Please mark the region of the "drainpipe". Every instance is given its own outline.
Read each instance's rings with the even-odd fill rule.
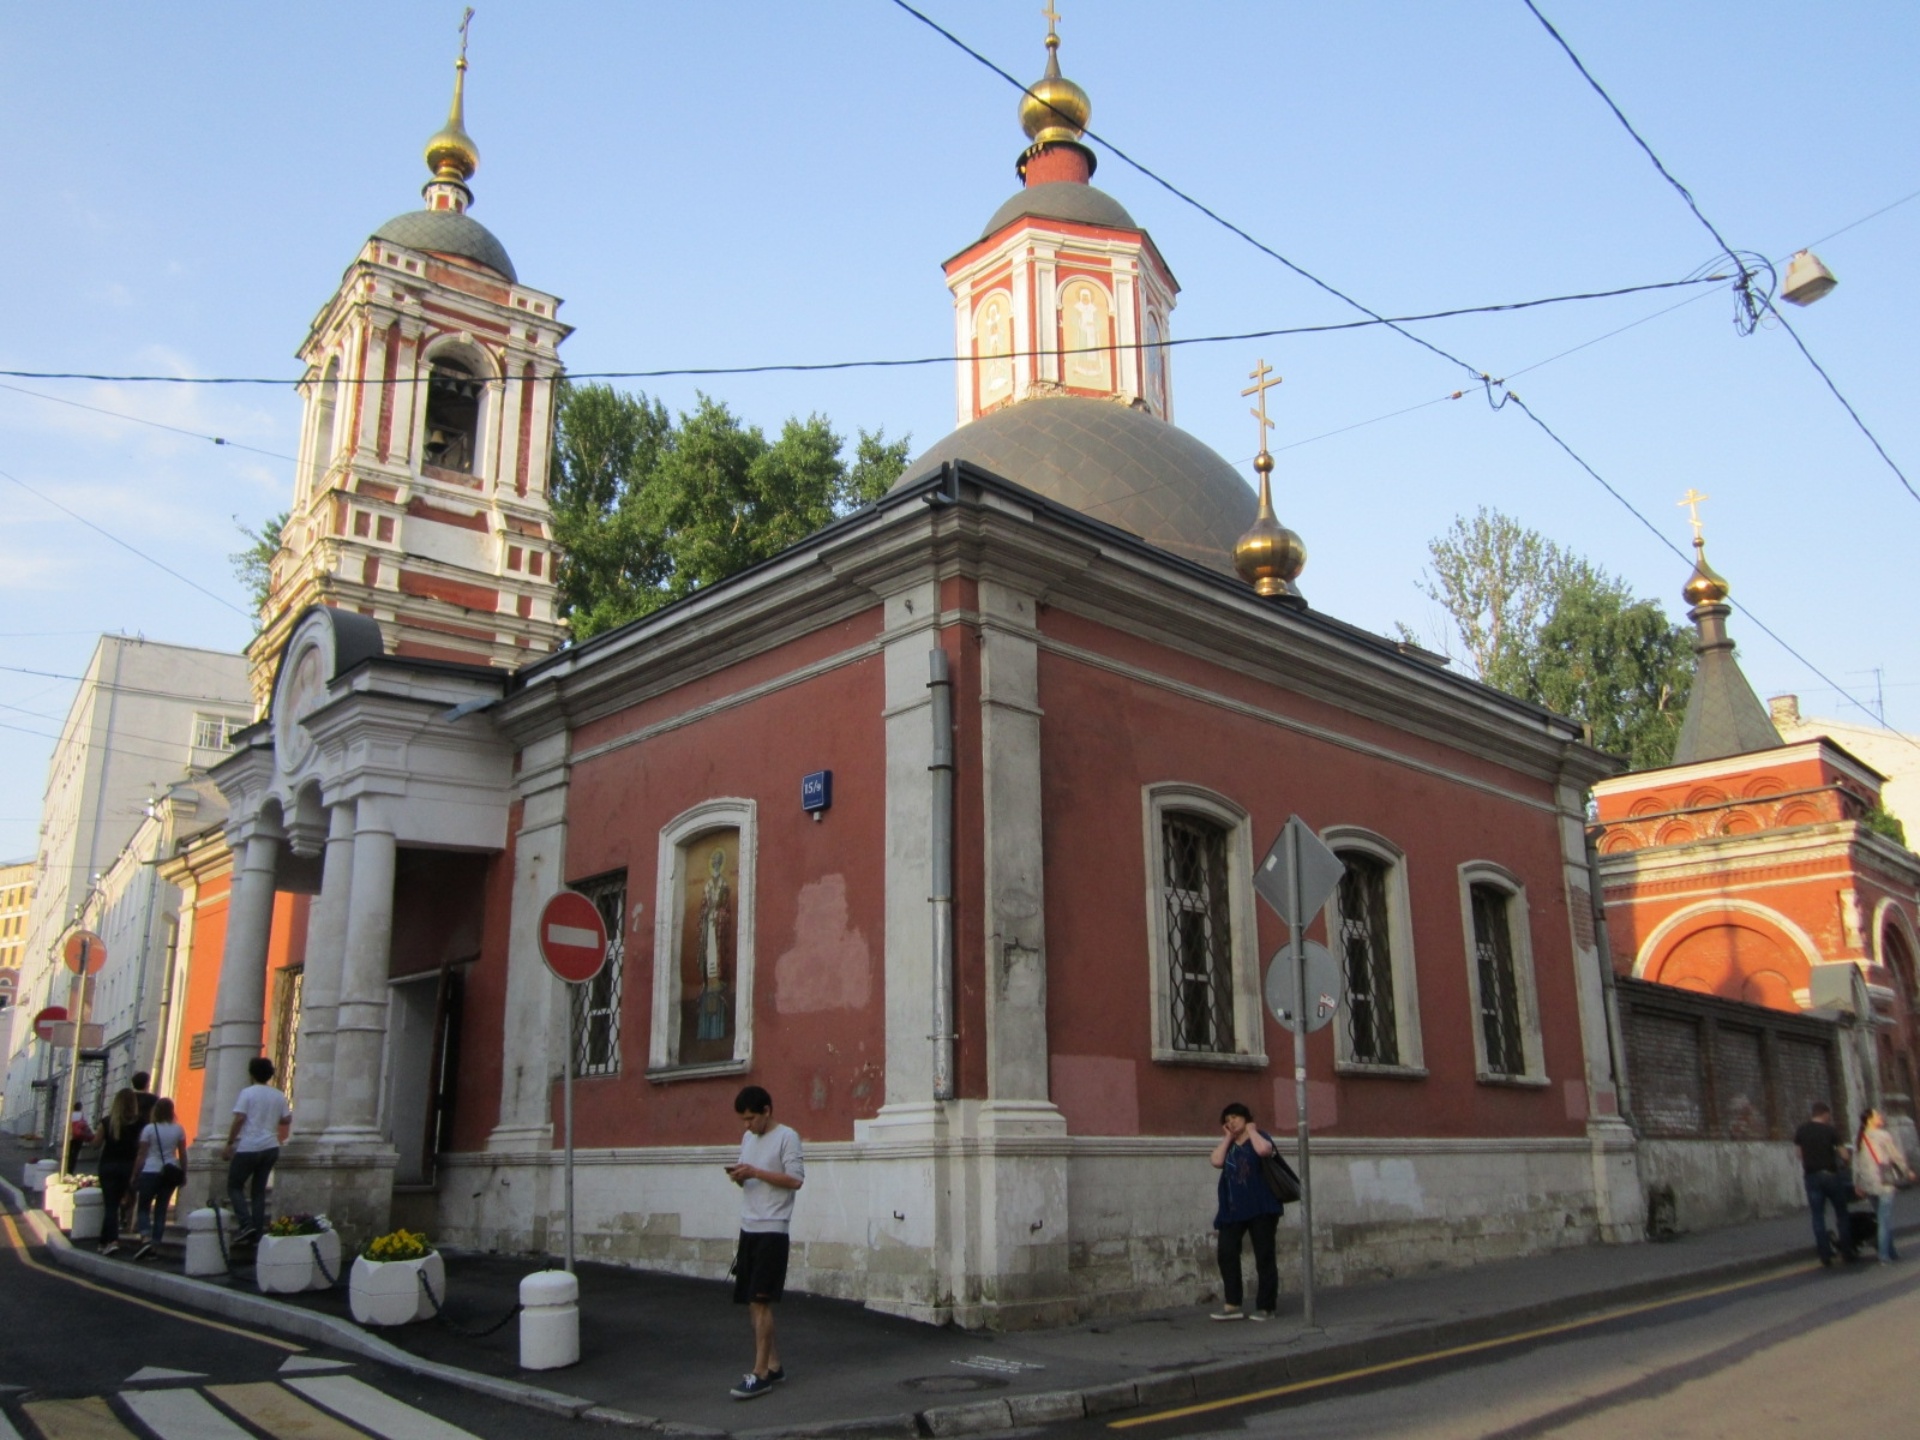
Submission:
[[[955,1039],[953,1013],[954,969],[953,869],[953,794],[954,768],[951,681],[947,654],[937,646],[929,652],[932,738],[931,785],[930,903],[932,927],[932,984],[933,1098],[937,1101],[953,1100]]]
[[[1609,1053],[1609,1064],[1615,1086],[1620,1119],[1633,1125],[1629,1078],[1624,1060],[1625,1046],[1622,1032],[1597,843],[1599,829],[1592,827],[1585,830],[1585,852],[1605,1014]]]
[[[129,1075],[141,1069],[140,1049],[144,1000],[152,943],[152,932],[156,895],[159,886],[158,865],[164,853],[166,839],[170,826],[167,818],[171,813],[169,800],[155,802],[148,807],[148,816],[155,821],[157,827],[152,856],[141,862],[144,873],[146,892],[139,932],[139,951],[136,964],[134,1001],[129,1043]]]

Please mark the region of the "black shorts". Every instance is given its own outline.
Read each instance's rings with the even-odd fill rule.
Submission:
[[[777,1302],[782,1298],[789,1256],[789,1235],[783,1232],[741,1232],[734,1268],[735,1282],[733,1301],[739,1304]]]

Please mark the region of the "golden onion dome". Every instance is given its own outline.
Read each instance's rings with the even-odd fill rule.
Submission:
[[[480,165],[477,145],[464,127],[463,91],[467,63],[464,56],[456,62],[456,79],[452,103],[446,124],[428,140],[425,150],[426,162],[436,181],[465,183]]]
[[[1091,100],[1082,88],[1061,74],[1058,59],[1059,37],[1050,33],[1046,38],[1048,58],[1044,76],[1026,91],[1020,104],[1020,123],[1025,134],[1037,145],[1079,141],[1091,116]]]
[[[1730,591],[1729,583],[1709,565],[1704,554],[1704,541],[1697,536],[1693,543],[1696,553],[1696,562],[1683,591],[1684,598],[1694,607],[1724,603]]]
[[[1260,475],[1259,510],[1253,525],[1239,538],[1234,547],[1234,565],[1239,574],[1261,596],[1303,603],[1301,593],[1293,583],[1306,564],[1306,550],[1301,536],[1279,523],[1271,501],[1270,475],[1275,465],[1272,456],[1263,449],[1253,461]]]

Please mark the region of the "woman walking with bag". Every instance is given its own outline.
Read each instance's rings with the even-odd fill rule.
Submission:
[[[1863,1118],[1853,1156],[1853,1184],[1857,1193],[1876,1202],[1878,1259],[1884,1265],[1898,1258],[1894,1248],[1893,1225],[1894,1200],[1897,1187],[1912,1180],[1913,1173],[1898,1141],[1885,1125],[1884,1117],[1878,1109],[1870,1108]]]
[[[132,1189],[140,1136],[143,1128],[138,1121],[139,1101],[135,1089],[122,1087],[116,1094],[100,1126],[101,1148],[98,1163],[98,1172],[103,1202],[102,1227],[98,1253],[109,1256],[117,1253],[122,1204]]]
[[[184,1128],[175,1122],[175,1108],[172,1099],[163,1096],[155,1102],[150,1121],[141,1133],[135,1164],[137,1204],[135,1218],[135,1233],[147,1232],[149,1207],[152,1212],[150,1236],[134,1253],[133,1260],[149,1258],[165,1233],[166,1215],[173,1193],[185,1179],[186,1158]]]
[[[1210,1163],[1219,1171],[1215,1228],[1218,1232],[1218,1261],[1223,1287],[1223,1306],[1209,1317],[1217,1321],[1266,1321],[1275,1317],[1278,1295],[1278,1275],[1275,1254],[1275,1234],[1283,1206],[1266,1181],[1261,1161],[1275,1152],[1272,1142],[1253,1122],[1250,1109],[1236,1101],[1221,1111],[1222,1138],[1210,1155]],[[1244,1311],[1241,1260],[1244,1239],[1251,1238],[1257,1277],[1256,1308]]]

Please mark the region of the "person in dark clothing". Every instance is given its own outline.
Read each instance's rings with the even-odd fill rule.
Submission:
[[[149,1072],[142,1071],[132,1074],[130,1083],[137,1102],[136,1131],[142,1131],[150,1121],[155,1103],[159,1097],[151,1088],[151,1077]],[[131,1183],[120,1208],[119,1225],[123,1229],[132,1227],[134,1213],[134,1192]]]
[[[1218,1262],[1223,1285],[1223,1307],[1209,1317],[1217,1321],[1272,1320],[1278,1304],[1278,1274],[1275,1256],[1275,1234],[1283,1206],[1266,1182],[1260,1161],[1275,1150],[1271,1141],[1255,1124],[1248,1106],[1235,1101],[1221,1111],[1222,1137],[1209,1158],[1219,1172],[1214,1228],[1218,1231]],[[1252,1241],[1257,1279],[1256,1306],[1252,1311],[1244,1310],[1241,1253],[1245,1239]]]
[[[97,1167],[104,1208],[98,1253],[105,1255],[118,1254],[123,1204],[132,1194],[134,1166],[143,1127],[139,1119],[138,1093],[132,1088],[122,1088],[115,1095],[99,1127],[101,1148]]]
[[[1831,1107],[1820,1102],[1811,1109],[1810,1118],[1796,1129],[1793,1139],[1803,1170],[1805,1189],[1818,1256],[1823,1266],[1831,1266],[1834,1258],[1833,1234],[1838,1236],[1843,1256],[1850,1260],[1855,1256],[1847,1210],[1854,1193],[1844,1144],[1832,1121]],[[1825,1212],[1830,1205],[1836,1228],[1830,1235],[1826,1223]]]

